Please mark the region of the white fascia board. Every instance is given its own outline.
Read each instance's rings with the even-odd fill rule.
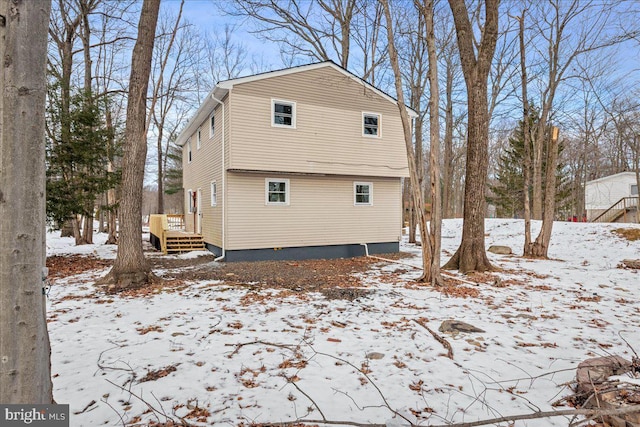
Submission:
[[[185,128],[180,133],[176,140],[176,144],[179,146],[183,146],[191,135],[196,131],[197,127],[201,125],[211,114],[218,104],[212,99],[215,98],[221,100],[227,95],[228,91],[218,86],[216,86],[207,96],[194,115],[189,121]]]

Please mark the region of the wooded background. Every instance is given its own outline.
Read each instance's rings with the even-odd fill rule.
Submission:
[[[638,169],[640,117],[638,113],[639,25],[640,6],[635,2],[609,1],[550,0],[546,1],[503,1],[499,7],[498,35],[487,83],[489,132],[486,216],[523,217],[524,142],[521,56],[524,52],[532,154],[530,205],[533,219],[541,218],[549,126],[561,128],[556,176],[556,218],[584,217],[584,182],[621,171]],[[154,47],[147,106],[146,213],[179,212],[182,208],[180,152],[174,139],[217,81],[316,61],[331,60],[392,95],[396,95],[382,2],[367,0],[238,0],[222,2],[163,2]],[[48,217],[53,228],[66,224],[78,243],[91,242],[93,214],[97,212],[101,231],[114,231],[119,195],[121,152],[131,56],[141,4],[135,1],[84,0],[61,0],[53,2],[49,35],[47,125]],[[435,1],[433,7],[437,70],[437,134],[442,147],[438,155],[443,218],[462,217],[468,130],[467,94],[452,11],[447,1]],[[426,35],[427,23],[422,8],[427,2],[389,1],[406,103],[421,114],[414,124],[418,174],[425,189],[429,188],[430,106],[433,88],[430,84]],[[485,17],[484,1],[467,3],[476,51]],[[273,50],[261,53],[252,49],[255,39],[266,41]],[[207,18],[191,23],[187,17],[201,13]],[[522,25],[523,44],[519,44],[519,21]],[[431,204],[430,194],[425,191],[425,203]]]

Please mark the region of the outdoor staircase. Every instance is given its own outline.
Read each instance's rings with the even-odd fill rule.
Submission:
[[[631,212],[638,212],[638,197],[623,197],[618,201],[591,221],[591,222],[606,223],[613,223],[623,217],[623,222],[627,222],[626,216]]]
[[[205,250],[205,244],[202,235],[198,234],[169,232],[166,236],[166,253],[179,253],[197,250]]]
[[[180,253],[198,250],[206,250],[205,243],[201,234],[189,232],[185,231],[184,215],[174,214],[152,214],[149,221],[150,237],[151,243],[165,254],[174,253]]]

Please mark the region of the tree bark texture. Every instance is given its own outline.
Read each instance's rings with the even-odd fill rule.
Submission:
[[[142,7],[138,29],[138,36],[133,50],[128,99],[122,170],[121,196],[119,210],[119,235],[117,256],[112,269],[103,282],[113,284],[118,289],[143,286],[148,283],[152,276],[142,248],[142,205],[144,170],[147,150],[146,107],[146,97],[150,75],[152,55],[159,9],[160,0],[144,0]]]
[[[523,185],[524,207],[524,216],[525,236],[523,254],[525,256],[531,255],[531,221],[530,198],[529,192],[530,188],[531,154],[531,143],[528,96],[527,86],[528,82],[527,76],[525,43],[524,39],[525,19],[526,10],[523,10],[522,16],[518,18],[519,24],[519,41],[522,95],[523,109],[523,142],[524,146],[523,161]]]
[[[397,96],[397,103],[402,122],[405,142],[407,153],[410,178],[410,186],[418,221],[422,247],[422,251],[423,273],[417,281],[431,282],[431,266],[432,249],[429,235],[427,232],[423,194],[416,165],[416,160],[413,145],[410,119],[404,101],[402,82],[397,53],[393,36],[393,28],[391,14],[389,8],[388,0],[379,0],[383,7],[387,25],[387,31],[389,56],[393,71]]]
[[[484,234],[485,191],[488,167],[488,135],[489,119],[487,95],[487,80],[495,50],[498,33],[498,0],[484,0],[485,20],[477,56],[475,52],[472,27],[464,0],[448,0],[453,14],[463,72],[467,89],[468,117],[467,151],[462,240],[460,246],[454,255],[443,268],[448,269],[457,269],[464,273],[472,271],[485,271],[494,269],[486,256]]]
[[[7,20],[0,27],[0,56],[2,60],[0,77],[0,241],[0,403],[44,404],[53,402],[50,368],[50,346],[46,322],[46,304],[43,289],[43,278],[46,254],[45,247],[45,115],[47,34],[51,1],[0,0],[0,14]]]
[[[424,0],[422,11],[424,15],[426,27],[426,40],[429,69],[428,73],[430,89],[429,111],[430,129],[430,186],[432,203],[430,225],[430,233],[432,252],[430,268],[431,272],[431,284],[436,285],[443,285],[443,281],[440,268],[442,212],[441,195],[440,164],[440,141],[438,65],[434,27],[434,9],[433,0]]]
[[[556,172],[558,152],[558,144],[557,133],[558,129],[554,127],[551,131],[551,136],[549,146],[547,151],[546,182],[544,200],[543,220],[541,229],[534,243],[532,244],[531,255],[535,257],[548,258],[548,249],[553,225],[555,210],[556,178]]]
[[[116,226],[117,228],[116,192],[115,188],[111,188],[107,191],[106,198],[106,202],[108,209],[107,229],[108,235],[106,244],[117,244],[117,233]],[[107,173],[110,174],[114,172],[113,161],[113,153],[115,145],[115,134],[112,117],[110,106],[106,109],[105,116],[105,120],[109,135],[108,143],[109,145],[109,155],[108,153],[109,160],[107,164]]]
[[[453,87],[453,68],[451,62],[447,61],[446,73],[445,94],[446,98],[445,115],[444,155],[443,162],[443,209],[443,218],[452,218],[453,216],[453,125],[453,99],[452,95]]]

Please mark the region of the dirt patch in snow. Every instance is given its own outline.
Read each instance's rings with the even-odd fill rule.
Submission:
[[[640,228],[617,228],[619,229],[614,229],[613,232],[614,233],[621,237],[630,241],[633,241],[640,240]]]
[[[380,264],[380,260],[363,257],[325,260],[237,262],[229,263],[213,262],[214,257],[209,255],[191,258],[178,258],[152,253],[146,255],[154,271],[161,273],[163,280],[159,283],[134,291],[126,292],[132,296],[141,296],[159,292],[169,287],[179,290],[185,287],[185,283],[193,281],[219,281],[224,284],[257,287],[265,287],[303,293],[308,292],[323,292],[328,299],[353,299],[366,296],[369,291],[360,289],[363,285],[361,278],[374,264]],[[68,255],[47,257],[50,278],[61,278],[108,267],[113,264],[113,260],[105,260],[89,255]],[[388,259],[401,259],[411,256],[405,253],[383,254]]]
[[[373,265],[381,261],[364,257],[343,259],[290,261],[272,261],[217,263],[212,263],[210,256],[191,259],[190,268],[182,268],[165,272],[162,277],[187,281],[219,280],[228,285],[250,285],[289,290],[299,292],[318,292],[329,289],[342,288],[355,288],[363,286],[359,273],[365,273]],[[175,268],[175,260],[158,257],[153,259],[154,269],[168,269]],[[408,256],[406,253],[383,255],[388,258],[398,259]],[[354,292],[348,297],[359,297],[361,293]]]
[[[48,274],[48,278],[61,278],[83,273],[88,271],[100,269],[111,266],[113,264],[113,260],[109,260],[101,259],[91,255],[65,255],[63,256],[51,256],[46,259],[46,265],[49,269]]]

